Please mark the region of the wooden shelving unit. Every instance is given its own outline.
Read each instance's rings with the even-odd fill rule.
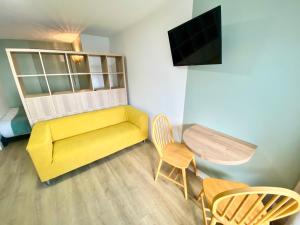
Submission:
[[[45,120],[78,113],[127,104],[127,100],[126,77],[124,65],[124,59],[123,55],[64,51],[33,49],[6,49],[7,54],[13,75],[23,104],[29,120],[32,125],[38,121]]]

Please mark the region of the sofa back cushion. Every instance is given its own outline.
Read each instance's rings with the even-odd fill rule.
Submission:
[[[127,120],[126,113],[126,109],[124,105],[117,107],[79,114],[51,120],[49,122],[50,127],[52,136],[52,140],[55,141],[63,139],[84,133],[99,129],[113,125],[123,122]]]

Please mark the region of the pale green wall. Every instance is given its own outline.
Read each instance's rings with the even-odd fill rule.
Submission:
[[[14,40],[0,39],[0,86],[3,90],[4,97],[5,101],[9,107],[16,107],[21,105],[21,101],[19,97],[15,83],[10,68],[6,53],[4,48],[30,48],[47,49],[68,50],[72,50],[72,45],[67,43],[49,42],[36,41],[18,40]],[[32,87],[35,88],[37,87]]]
[[[222,5],[223,59],[223,65],[197,66],[190,66],[187,80],[184,124],[199,123],[258,145],[257,152],[251,161],[243,165],[237,166],[222,166],[202,161],[198,159],[199,167],[210,175],[247,182],[253,185],[275,185],[292,188],[300,178],[300,81],[299,65],[300,57],[300,1],[296,0],[283,1],[279,0],[252,0],[246,1],[226,0],[222,1],[210,0],[194,0],[193,16],[198,15],[218,5]]]

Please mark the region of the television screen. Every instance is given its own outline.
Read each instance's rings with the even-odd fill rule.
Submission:
[[[198,65],[215,64],[222,64],[222,46],[221,23],[221,6],[219,6],[201,15],[196,17],[189,21],[167,32],[168,33],[172,56],[174,66]]]

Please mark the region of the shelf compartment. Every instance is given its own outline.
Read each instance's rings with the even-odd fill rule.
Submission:
[[[125,88],[125,84],[124,73],[115,73],[113,74],[109,74],[110,88],[112,89]]]
[[[48,74],[68,74],[67,64],[65,54],[55,53],[41,53],[45,70],[45,73]]]
[[[109,77],[108,74],[92,74],[91,77],[94,90],[101,90],[110,89]]]
[[[38,53],[24,53],[16,52],[11,54],[13,62],[16,72],[17,75],[24,75],[22,76],[28,75],[43,74],[43,70],[40,58]]]
[[[90,73],[88,58],[88,56],[84,54],[68,54],[68,55],[70,70],[71,73]]]
[[[106,73],[108,72],[107,65],[106,56],[88,56],[88,59],[90,71],[92,73]]]
[[[108,72],[111,73],[119,73],[124,72],[123,69],[123,60],[121,56],[109,56],[105,57],[107,58],[107,64]]]
[[[58,75],[59,76],[55,76],[51,75],[53,76],[47,76],[47,79],[49,84],[50,90],[52,94],[58,94],[69,93],[73,92],[72,87],[71,80],[69,75],[62,76]]]
[[[28,77],[24,76],[25,77],[19,77],[19,83],[24,96],[25,97],[34,97],[45,96],[50,95],[46,80],[44,76],[38,76],[34,77],[32,76]]]
[[[93,91],[93,88],[91,79],[91,75],[89,74],[83,74],[79,75],[72,75],[72,79],[75,93],[76,92]]]
[[[119,57],[114,57],[116,58],[116,62],[117,72],[120,73],[124,73],[125,71],[124,72],[123,61],[123,57],[121,56],[117,56]]]

